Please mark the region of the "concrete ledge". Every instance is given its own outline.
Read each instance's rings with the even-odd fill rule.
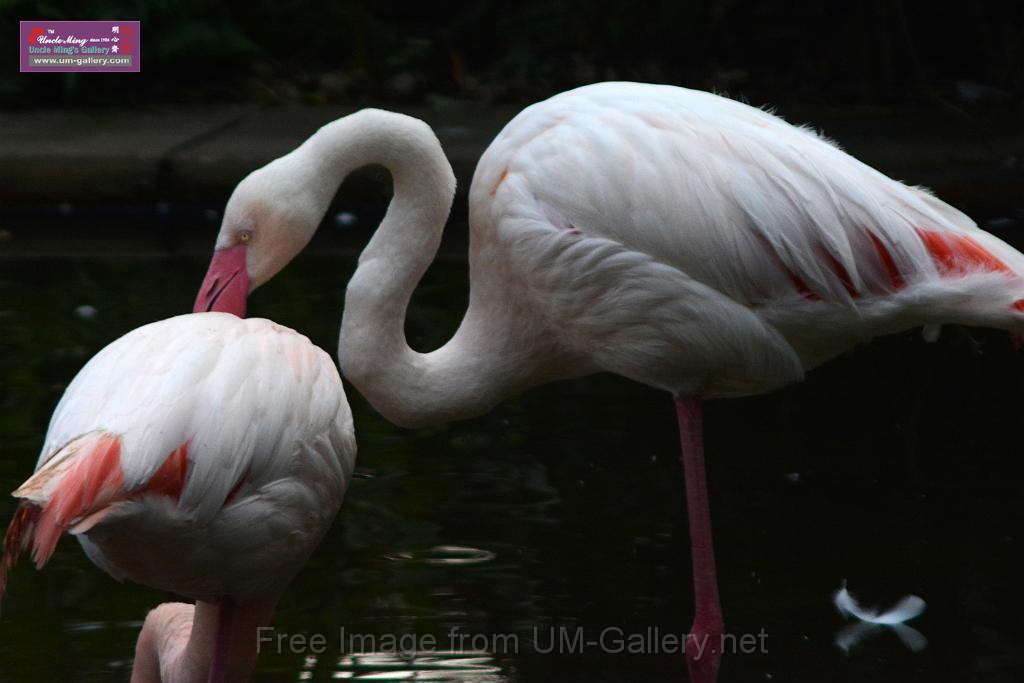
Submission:
[[[323,125],[353,112],[356,108],[326,106],[314,107],[292,106],[260,110],[247,116],[236,125],[228,127],[220,133],[178,150],[170,157],[175,193],[186,196],[200,196],[212,193],[226,194],[249,172],[294,149]],[[461,189],[467,188],[480,155],[502,127],[517,111],[513,109],[484,109],[471,106],[462,106],[455,108],[401,108],[402,112],[426,121],[436,132],[454,169]]]
[[[157,193],[165,162],[174,151],[190,141],[211,133],[244,116],[249,107],[224,107],[129,111],[119,110],[55,110],[0,113],[0,129],[3,133],[0,149],[0,200],[11,201],[38,200],[120,200]]]
[[[0,113],[0,201],[20,203],[47,202],[119,202],[199,200],[221,202],[245,174],[294,148],[320,126],[355,109],[335,106],[293,106],[268,108],[242,105],[130,110],[50,110]],[[1024,195],[1024,127],[1013,122],[981,123],[941,109],[823,108],[793,106],[779,111],[791,122],[813,124],[855,156],[895,178],[931,187],[947,201],[977,208],[1019,206]],[[426,121],[436,130],[455,170],[462,193],[468,188],[478,157],[501,128],[519,109],[515,107],[488,108],[457,102],[446,106],[394,107]],[[345,193],[384,192],[387,185],[372,175],[356,179]]]

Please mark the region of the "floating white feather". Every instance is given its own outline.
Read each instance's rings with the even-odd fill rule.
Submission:
[[[848,590],[844,579],[840,588],[834,595],[833,603],[844,617],[857,619],[858,623],[852,624],[843,628],[836,634],[835,644],[846,653],[869,635],[884,627],[891,628],[907,648],[916,653],[927,647],[927,638],[914,628],[907,626],[905,622],[920,616],[926,608],[925,600],[915,595],[905,596],[890,609],[883,612],[876,608],[868,608],[861,605]]]

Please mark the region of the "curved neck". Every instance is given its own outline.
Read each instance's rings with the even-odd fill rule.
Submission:
[[[393,177],[394,195],[384,218],[363,253],[347,289],[339,345],[339,359],[343,373],[384,416],[396,424],[410,427],[473,416],[487,411],[510,391],[515,375],[504,371],[493,360],[502,337],[491,315],[479,315],[488,308],[472,304],[453,339],[432,353],[418,353],[409,347],[404,333],[406,311],[413,291],[436,254],[455,192],[455,177],[435,135],[425,123],[414,118],[378,110],[364,110],[326,125],[295,152],[316,175],[310,179],[318,186],[324,210],[344,178],[355,169],[372,163],[384,166]]]

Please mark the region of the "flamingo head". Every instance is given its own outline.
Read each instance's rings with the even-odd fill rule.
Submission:
[[[306,246],[319,224],[326,207],[310,188],[314,183],[302,182],[303,174],[291,168],[288,155],[252,173],[237,186],[228,202],[211,261],[193,308],[193,312],[215,311],[228,312],[244,318],[248,294],[275,275]]]

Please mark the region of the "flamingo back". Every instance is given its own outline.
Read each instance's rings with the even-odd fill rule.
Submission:
[[[471,221],[476,255],[498,254],[539,308],[560,297],[570,299],[581,281],[602,284],[591,297],[619,313],[600,320],[601,306],[566,317],[564,309],[550,310],[548,332],[575,334],[573,344],[589,357],[623,331],[610,325],[635,325],[638,338],[658,337],[673,359],[647,375],[625,374],[673,391],[687,390],[686,382],[663,377],[684,358],[707,353],[699,344],[679,341],[692,334],[646,324],[654,316],[667,315],[665,301],[687,296],[695,282],[722,306],[737,305],[755,314],[770,330],[767,337],[754,326],[730,325],[731,315],[700,321],[719,328],[701,342],[725,339],[734,352],[695,363],[691,384],[705,383],[704,395],[736,395],[767,390],[800,378],[783,358],[788,352],[769,337],[779,333],[805,370],[871,336],[934,322],[979,324],[1016,330],[1024,329],[1024,256],[921,188],[906,186],[865,165],[807,127],[793,126],[766,111],[708,93],[669,86],[628,83],[602,83],[566,92],[528,108],[507,125],[480,160],[471,191]],[[650,288],[632,287],[617,274],[623,260],[648,259]],[[720,392],[706,378],[733,372]],[[777,349],[767,361],[754,358],[755,347]],[[611,249],[619,254],[615,259],[593,257]],[[575,333],[565,321],[586,321]],[[748,344],[733,333],[753,334]],[[654,273],[666,267],[682,276]]]
[[[19,552],[31,545],[38,567],[45,563],[65,530],[76,535],[93,561],[113,575],[196,598],[254,595],[285,583],[316,544],[337,511],[351,475],[356,451],[351,416],[337,370],[329,356],[297,333],[263,319],[242,320],[228,314],[206,313],[181,316],[144,326],[111,343],[91,360],[70,384],[53,415],[35,474],[13,494],[23,499],[6,538],[0,586]]]

